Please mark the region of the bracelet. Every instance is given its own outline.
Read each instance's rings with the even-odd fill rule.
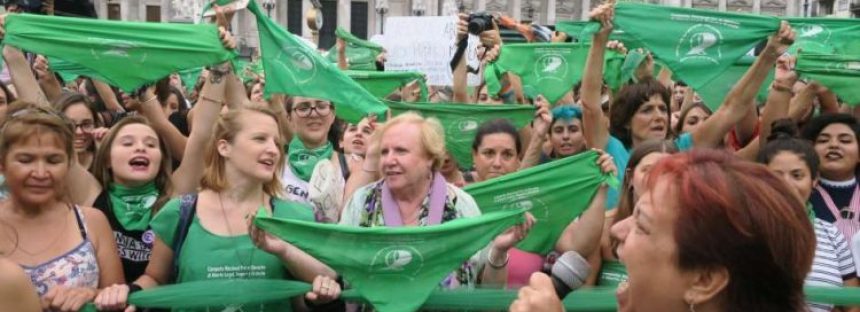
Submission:
[[[201,95],[200,98],[201,100],[210,102],[212,103],[223,104],[223,101],[218,101]]]
[[[504,263],[503,263],[499,265],[493,263],[492,258],[493,248],[490,248],[490,249],[487,254],[487,261],[490,266],[491,267],[497,269],[502,269],[506,267],[509,261],[509,254],[506,253]]]
[[[143,290],[141,286],[135,283],[130,283],[126,285],[128,286],[129,290],[128,294],[130,295],[136,292]]]
[[[153,97],[149,99],[142,102],[142,103],[146,104],[144,103],[148,103],[152,101],[157,100],[157,96],[153,96]]]

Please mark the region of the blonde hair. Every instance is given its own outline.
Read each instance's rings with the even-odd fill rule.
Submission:
[[[273,111],[266,107],[252,104],[228,112],[220,117],[214,126],[213,136],[208,143],[204,157],[204,171],[200,183],[201,189],[210,189],[217,192],[221,192],[230,186],[225,173],[225,166],[226,160],[218,151],[217,145],[219,140],[224,140],[232,143],[236,135],[243,129],[243,125],[240,119],[242,115],[253,112],[265,115],[271,117],[276,123],[280,120]],[[282,185],[278,176],[283,169],[285,161],[282,148],[286,144],[280,132],[276,141],[279,147],[279,157],[272,180],[263,184],[263,189],[265,193],[271,196],[279,196],[282,192]]]
[[[146,118],[138,116],[129,116],[119,120],[116,124],[113,125],[94,155],[92,173],[99,182],[106,190],[114,181],[113,173],[110,167],[110,152],[114,141],[122,128],[128,125],[135,124],[139,124],[144,125],[155,131]],[[162,157],[158,172],[154,180],[156,188],[159,192],[158,198],[151,208],[153,213],[157,212],[161,207],[165,203],[169,200],[172,192],[172,186],[170,178],[172,171],[172,158],[164,140],[159,135],[159,147]]]
[[[433,160],[432,169],[434,172],[440,169],[446,157],[444,130],[438,119],[432,117],[426,118],[415,112],[411,111],[399,115],[393,118],[380,127],[379,134],[373,137],[376,143],[380,143],[385,133],[391,128],[396,125],[403,124],[413,124],[419,127],[421,144],[427,155]]]
[[[6,157],[11,147],[16,144],[38,136],[44,133],[52,133],[60,143],[67,157],[68,163],[71,164],[74,148],[72,143],[74,139],[74,135],[70,124],[58,113],[49,108],[44,107],[40,107],[32,103],[19,101],[10,105],[9,114],[4,123],[0,135],[0,162],[5,162]]]

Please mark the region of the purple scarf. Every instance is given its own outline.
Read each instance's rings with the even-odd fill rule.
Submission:
[[[447,183],[443,176],[438,172],[433,175],[433,181],[430,190],[428,225],[433,225],[440,224],[442,217],[447,195]],[[399,206],[393,197],[390,190],[387,185],[383,183],[381,196],[385,225],[391,227],[403,227],[403,221],[400,213]]]

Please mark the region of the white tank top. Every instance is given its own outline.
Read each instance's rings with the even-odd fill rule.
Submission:
[[[312,203],[308,200],[309,194],[309,183],[298,178],[292,171],[291,167],[288,165],[284,167],[281,178],[285,191],[285,199],[302,203],[310,204]]]

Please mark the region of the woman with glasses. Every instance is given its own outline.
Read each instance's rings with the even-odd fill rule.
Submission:
[[[329,223],[337,222],[345,184],[334,145],[329,139],[329,133],[335,120],[334,111],[334,105],[330,102],[313,98],[294,96],[286,99],[287,119],[294,135],[287,148],[287,163],[281,176],[287,199],[313,205],[315,217],[317,221]]]
[[[84,95],[76,93],[67,93],[55,101],[54,107],[69,119],[74,125],[74,147],[78,163],[89,171],[92,167],[96,145],[96,141],[93,135],[95,129],[99,127],[100,125],[96,117],[97,115],[88,98]]]

